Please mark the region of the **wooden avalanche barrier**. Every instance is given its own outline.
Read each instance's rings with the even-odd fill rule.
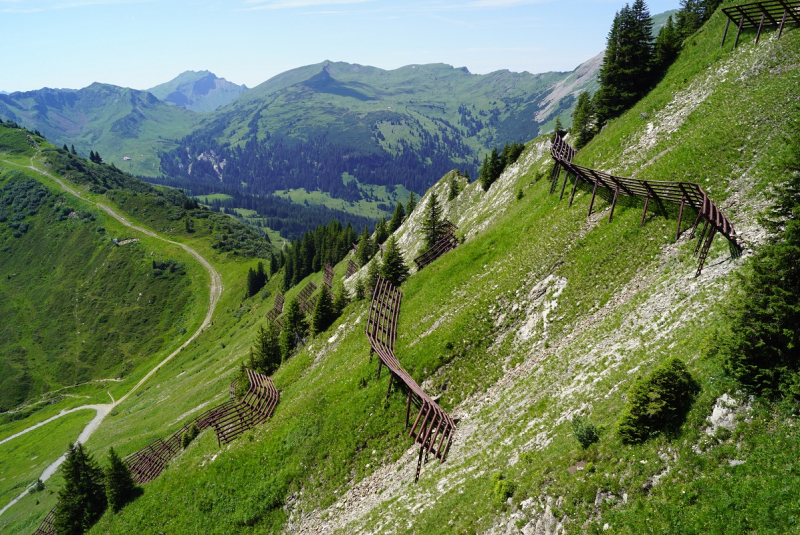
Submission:
[[[454,233],[458,227],[449,221],[445,220],[445,233],[433,246],[414,259],[418,269],[420,270],[444,254],[457,247],[458,240]]]
[[[345,276],[346,279],[350,278],[350,277],[358,271],[358,266],[351,260],[349,260]]]
[[[644,224],[647,211],[651,201],[661,205],[664,201],[680,206],[675,239],[679,239],[684,210],[688,206],[697,212],[689,239],[693,239],[701,220],[703,225],[695,252],[700,256],[695,276],[699,276],[702,270],[714,237],[718,233],[723,235],[730,243],[735,253],[740,251],[735,230],[732,224],[697,183],[657,181],[620,177],[572,163],[575,152],[560,136],[556,135],[551,150],[551,154],[556,163],[551,189],[552,193],[560,177],[560,168],[565,168],[566,174],[561,191],[561,199],[570,176],[574,174],[574,182],[569,205],[572,205],[579,181],[583,181],[593,187],[589,210],[590,216],[599,186],[614,193],[609,215],[611,222],[619,195],[644,198],[645,200],[640,226]]]
[[[241,434],[271,417],[278,403],[280,395],[271,378],[264,375],[248,369],[246,371],[250,384],[249,389],[241,401],[232,403],[228,402],[213,410],[208,417],[208,425],[214,428],[218,439],[218,444],[226,444]],[[231,386],[231,391],[235,390],[235,381]]]
[[[397,323],[402,295],[401,291],[379,276],[374,290],[367,323],[366,334],[371,346],[370,356],[376,352],[379,358],[377,377],[380,378],[381,369],[384,365],[390,370],[389,394],[393,381],[396,377],[408,390],[406,417],[406,428],[408,426],[412,401],[420,407],[409,433],[420,447],[415,479],[418,480],[423,462],[430,453],[441,462],[444,462],[455,427],[455,422],[417,383],[401,366],[394,353],[394,346],[397,334]]]
[[[731,21],[738,27],[734,48],[738,46],[739,39],[743,30],[748,29],[758,28],[755,43],[759,42],[763,28],[778,28],[778,40],[782,35],[786,24],[795,24],[800,25],[800,0],[773,0],[769,1],[757,2],[722,8],[722,12],[726,15],[727,19],[722,41],[723,47]]]
[[[324,268],[323,280],[324,284],[331,288],[332,288],[334,276],[334,272],[333,267],[328,264],[326,264]]]

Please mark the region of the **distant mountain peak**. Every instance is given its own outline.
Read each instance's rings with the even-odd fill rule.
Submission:
[[[229,103],[248,89],[245,85],[239,85],[228,81],[207,70],[197,71],[188,70],[183,72],[172,80],[147,90],[161,101],[196,112],[206,112],[213,111]]]

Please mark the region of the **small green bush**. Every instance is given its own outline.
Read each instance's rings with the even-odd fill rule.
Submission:
[[[508,498],[512,497],[516,489],[516,485],[510,481],[501,473],[492,473],[493,491],[495,500],[498,505],[503,505],[507,502]]]
[[[193,440],[199,435],[200,431],[196,424],[194,423],[190,427],[188,431],[184,434],[181,440],[181,445],[183,449],[186,449]]]
[[[669,358],[645,377],[637,380],[628,392],[628,405],[618,424],[617,433],[625,444],[641,443],[662,431],[677,429],[683,421],[699,388],[683,362],[677,358]]]
[[[597,427],[592,424],[586,419],[580,416],[573,416],[572,423],[573,433],[575,437],[581,445],[584,450],[588,448],[592,444],[599,440],[599,433]]]

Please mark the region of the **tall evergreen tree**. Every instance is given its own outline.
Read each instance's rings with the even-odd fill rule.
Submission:
[[[340,315],[349,302],[349,298],[348,293],[344,285],[340,284],[337,290],[333,305],[334,312],[337,317]]]
[[[377,259],[369,264],[364,282],[364,294],[366,298],[371,300],[376,286],[379,273],[380,269]]]
[[[385,217],[382,217],[376,225],[375,236],[375,242],[378,244],[382,244],[385,242],[389,235],[386,222]]]
[[[305,337],[308,330],[308,323],[301,310],[297,297],[290,300],[287,310],[283,328],[280,335],[281,354],[283,361],[287,360],[291,355],[297,346]]]
[[[65,143],[62,148],[65,152],[69,152],[69,149]]]
[[[393,236],[388,239],[381,266],[381,276],[395,286],[399,286],[408,278],[410,271],[404,260],[399,246],[395,237]]]
[[[552,139],[554,142],[557,135],[563,138],[566,132],[564,129],[559,116],[557,116],[555,122]]]
[[[365,285],[364,280],[361,276],[358,276],[354,286],[355,300],[360,301],[364,299],[366,295]]]
[[[125,464],[112,447],[109,451],[108,456],[108,464],[105,469],[105,476],[106,494],[108,505],[114,512],[120,511],[125,504],[132,500],[137,489],[128,466]]]
[[[279,261],[278,257],[274,253],[270,253],[270,275],[273,276],[279,271]]]
[[[71,145],[71,154],[76,155],[77,155],[74,145]]]
[[[281,363],[281,349],[278,329],[271,321],[267,321],[265,326],[261,325],[257,334],[255,342],[252,348],[249,365],[249,368],[265,375],[270,376],[277,370]]]
[[[665,26],[661,28],[655,42],[653,54],[653,71],[657,76],[661,76],[674,61],[676,59],[681,47],[681,38],[673,21],[672,16],[667,19]]]
[[[356,254],[356,259],[362,267],[367,264],[374,254],[375,247],[367,228],[365,227],[360,237]]]
[[[610,119],[617,117],[639,100],[650,87],[652,81],[650,72],[652,51],[652,20],[644,0],[635,0],[632,5],[626,5],[615,16],[607,41],[606,51],[599,75],[600,87],[595,95],[595,103],[599,125]]]
[[[69,446],[66,459],[62,466],[64,485],[59,491],[54,520],[54,530],[60,535],[79,535],[87,531],[99,518],[105,510],[107,503],[104,481],[105,477],[103,470],[99,467],[92,455],[85,451],[82,444],[77,443]]]
[[[324,332],[335,321],[336,317],[333,304],[333,300],[328,290],[323,286],[320,291],[312,314],[311,323],[311,329],[314,335]]]
[[[402,203],[398,202],[392,217],[389,223],[388,229],[390,233],[394,233],[401,225],[406,215],[405,210]]]
[[[423,231],[425,240],[426,248],[432,247],[441,237],[444,232],[442,214],[442,209],[435,193],[431,190],[430,198],[426,210],[425,219],[423,223]]]
[[[571,132],[575,137],[575,148],[579,149],[586,145],[591,140],[595,133],[594,124],[594,109],[592,101],[588,91],[584,91],[579,96],[573,115],[573,123]]]
[[[285,257],[284,275],[283,280],[282,286],[282,290],[284,293],[290,288],[294,285],[294,258],[290,251]]]
[[[410,190],[409,193],[408,202],[407,200],[406,208],[407,214],[411,214],[415,208],[417,204],[417,201],[413,191]]]
[[[457,178],[459,174],[455,173],[451,177],[449,183],[448,201],[452,201],[454,199],[459,195],[460,191],[460,185]]]

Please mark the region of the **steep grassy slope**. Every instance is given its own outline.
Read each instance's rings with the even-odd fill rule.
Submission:
[[[175,147],[174,141],[192,130],[198,121],[198,116],[190,111],[163,103],[150,93],[106,84],[95,83],[80,90],[43,89],[0,96],[0,118],[15,121],[31,129],[37,129],[50,141],[57,145],[73,145],[80,154],[87,156],[91,150],[98,151],[107,163],[112,163],[136,175],[155,176],[159,174],[158,152]]]
[[[701,355],[721,318],[718,308],[737,281],[733,275],[744,260],[731,261],[726,245],[718,240],[702,277],[693,278],[695,265],[687,233],[674,243],[675,216],[651,215],[639,229],[640,206],[619,206],[610,224],[605,201],[587,221],[588,192],[581,190],[572,209],[549,193],[547,141],[538,139],[486,194],[474,183],[445,207],[467,241],[405,283],[397,352],[402,363],[460,422],[447,463],[426,463],[419,484],[412,483],[417,452],[403,432],[404,395],[397,391],[384,401],[388,378],[376,381],[363,330],[367,303],[352,303],[338,322],[282,366],[274,378],[283,396],[272,420],[220,451],[211,432],[202,436],[121,515],[105,515],[96,533],[224,533],[285,528],[291,532],[370,531],[434,533],[476,531],[504,532],[561,526],[571,532],[602,531],[605,522],[616,532],[641,533],[644,521],[660,532],[722,532],[733,526],[785,533],[797,490],[784,484],[787,465],[800,451],[792,414],[752,408],[731,435],[706,434],[707,418],[721,394],[730,393],[732,406],[748,406],[716,362]],[[654,179],[689,178],[702,182],[734,222],[748,251],[764,236],[755,218],[764,205],[763,190],[780,178],[781,133],[795,109],[800,83],[795,60],[800,34],[792,29],[779,41],[765,39],[756,47],[745,41],[736,52],[717,50],[724,21],[716,15],[684,52],[663,83],[636,108],[606,128],[578,157],[582,163]],[[225,386],[247,352],[272,300],[228,298],[214,326],[184,354],[160,371],[158,381],[121,408],[89,443],[98,453],[113,445],[125,454],[178,427],[186,418],[225,397]],[[702,387],[687,420],[674,434],[636,446],[623,446],[612,432],[632,380],[669,356],[683,358]],[[572,435],[569,420],[580,413],[601,427],[600,442],[584,452]],[[409,258],[418,247],[423,203],[398,232]],[[501,473],[516,486],[509,503],[495,499],[493,473]],[[29,509],[31,519],[46,513],[45,503]],[[241,295],[242,283],[230,278],[232,295]],[[428,194],[446,195],[445,179]],[[591,461],[593,469],[580,470],[578,461]]]
[[[329,331],[313,340],[273,376],[283,395],[272,420],[220,449],[212,433],[203,434],[121,514],[104,516],[95,533],[387,532],[403,533],[561,531],[639,533],[792,532],[799,488],[791,484],[800,450],[794,407],[761,406],[748,400],[701,349],[712,341],[727,296],[737,283],[735,273],[765,235],[756,218],[765,205],[764,191],[782,177],[783,133],[798,112],[800,31],[790,29],[780,41],[765,38],[755,47],[747,34],[735,52],[718,48],[724,22],[718,13],[690,42],[661,85],[631,111],[611,124],[577,157],[581,163],[649,179],[699,181],[731,218],[746,248],[742,259],[732,260],[725,242],[717,240],[703,274],[695,279],[694,245],[686,232],[674,242],[675,213],[651,214],[640,229],[641,205],[620,203],[610,224],[607,199],[596,203],[594,216],[586,218],[590,192],[580,189],[571,210],[550,193],[548,141],[538,138],[486,193],[473,183],[445,207],[466,242],[405,282],[396,352],[402,364],[458,421],[456,438],[445,464],[426,463],[419,484],[412,483],[417,453],[403,429],[405,396],[397,389],[386,398],[387,376],[377,382],[364,331],[366,302],[352,303]],[[188,350],[162,369],[153,383],[123,405],[89,442],[96,453],[113,446],[126,454],[179,427],[187,418],[226,397],[226,386],[247,353],[273,299],[240,300],[247,262],[225,265],[227,294],[215,323]],[[613,431],[633,380],[673,355],[685,360],[701,388],[686,421],[679,427],[640,446],[623,446]],[[423,211],[432,194],[446,200],[448,177],[443,178],[397,233],[408,259],[419,250]],[[600,441],[584,451],[573,436],[569,419],[581,414],[600,427]],[[43,500],[1,524],[9,533],[24,532],[53,505]],[[734,430],[722,433],[706,420],[714,408],[739,414]],[[496,473],[505,476],[511,496],[497,492]],[[266,289],[274,294],[279,281],[272,279]],[[345,262],[335,268],[339,281]],[[320,273],[309,278],[320,285]]]
[[[247,86],[234,84],[207,71],[185,71],[172,80],[149,89],[148,91],[162,101],[199,113],[213,111],[229,103],[247,90]]]

